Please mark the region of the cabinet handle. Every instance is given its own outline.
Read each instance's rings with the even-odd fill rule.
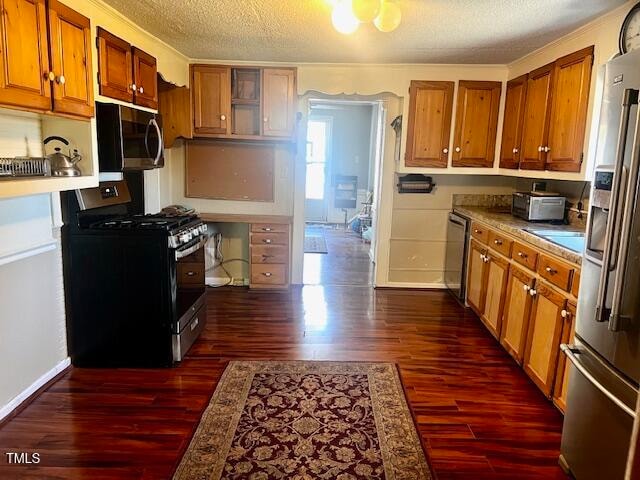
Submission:
[[[272,243],[272,240],[270,239],[263,239],[263,243],[270,244]]]
[[[268,227],[264,227],[263,226],[262,231],[269,232],[273,231],[272,230],[272,228]]]
[[[569,315],[567,310],[563,309],[561,312],[561,316],[566,319],[568,316]]]
[[[525,284],[524,286],[523,284],[523,290],[526,292],[530,290],[531,288],[530,286]]]
[[[550,147],[546,146],[544,148],[544,152],[546,153],[550,152],[551,148],[550,150]]]
[[[45,79],[47,79],[52,82],[54,81],[56,77],[54,72],[53,71],[49,71],[46,75],[45,73]]]
[[[139,93],[144,93],[144,90],[142,86],[140,86],[138,90]]]
[[[487,255],[485,255],[484,258],[484,262],[487,263],[491,261],[491,257]]]
[[[136,84],[132,84],[130,87],[133,92],[136,92],[137,91],[137,87]]]
[[[186,272],[186,275],[189,276],[194,276],[195,274],[195,272],[193,271],[190,271]]]
[[[190,327],[191,332],[192,331],[197,327],[199,323],[199,319],[197,318],[195,318],[195,319],[192,323]]]
[[[483,233],[482,232],[482,231],[478,229],[474,229],[474,233],[479,234]]]
[[[537,293],[538,292],[534,289],[530,289],[529,292],[529,293],[531,297],[535,297]]]
[[[266,277],[271,277],[273,274],[270,272],[263,272],[263,275]]]
[[[460,147],[456,147],[455,150],[456,153],[460,153],[461,152],[461,148]]]
[[[61,85],[64,85],[66,81],[64,75],[59,75],[61,76],[56,77],[56,82]]]
[[[503,241],[499,239],[495,239],[497,240],[494,240],[494,244],[499,246],[503,245]]]
[[[538,148],[538,152],[540,152],[540,153],[544,151],[544,147],[543,146],[539,146]]]
[[[556,275],[554,274],[558,273],[557,270],[556,270],[549,266],[548,265],[545,269],[546,272],[552,275]]]
[[[513,148],[512,152],[513,154],[517,154],[519,153],[519,149],[517,148]]]
[[[518,252],[517,256],[524,259],[528,258],[528,255],[526,253],[522,252]]]
[[[445,148],[441,151],[445,154],[448,154],[449,151],[448,148]]]
[[[226,114],[225,116],[224,114],[220,116],[220,118],[222,121],[226,121]]]
[[[267,254],[262,254],[262,258],[264,259],[268,259],[273,257],[273,255]]]

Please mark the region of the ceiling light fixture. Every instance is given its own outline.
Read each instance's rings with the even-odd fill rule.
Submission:
[[[354,33],[358,28],[360,23],[367,23],[372,22],[379,31],[386,33],[391,32],[397,28],[401,21],[402,14],[400,9],[397,4],[390,0],[332,0],[333,7],[332,16],[332,22],[335,29],[339,32],[346,35]]]

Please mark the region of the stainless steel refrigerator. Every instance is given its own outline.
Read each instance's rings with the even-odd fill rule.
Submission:
[[[567,401],[562,438],[560,463],[579,480],[612,480],[623,479],[634,417],[640,377],[640,210],[638,204],[638,180],[640,149],[640,112],[638,108],[638,95],[640,88],[640,50],[613,59],[605,66],[604,91],[596,149],[596,164],[591,193],[586,243],[582,267],[575,344],[561,347],[571,361]]]

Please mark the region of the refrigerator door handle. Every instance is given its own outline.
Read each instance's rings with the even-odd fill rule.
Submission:
[[[577,356],[580,352],[578,349],[571,345],[565,344],[561,344],[560,347],[562,351],[581,374],[595,387],[620,409],[633,418],[636,419],[636,414],[634,410],[630,408],[619,399],[604,386],[586,369]]]
[[[630,89],[625,89],[623,100],[619,132],[616,150],[616,160],[611,193],[610,219],[607,223],[604,248],[596,301],[596,321],[601,322],[606,321],[604,314],[610,267],[612,250],[614,245],[614,237],[618,224],[618,219],[615,213],[618,209],[618,205],[620,198],[620,190],[622,182],[622,177],[631,109],[633,105],[638,103],[638,90]],[[589,244],[589,238],[586,243]]]
[[[640,109],[638,109],[636,125],[633,144],[631,152],[631,163],[629,173],[625,198],[623,208],[622,225],[620,239],[616,254],[616,257],[626,258],[629,247],[636,197],[636,190],[640,168],[640,152],[638,149],[638,143],[640,140]],[[626,262],[623,261],[617,266],[614,278],[612,301],[608,327],[610,331],[615,332],[620,331],[620,309],[622,301],[623,287],[623,283],[626,272]]]

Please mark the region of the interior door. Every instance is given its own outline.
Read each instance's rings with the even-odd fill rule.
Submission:
[[[528,77],[527,92],[524,113],[523,129],[521,145],[520,168],[531,170],[544,170],[546,158],[545,148],[548,139],[549,119],[552,92],[554,64],[549,64],[529,73]]]
[[[132,102],[133,94],[131,45],[127,42],[99,27],[98,26],[97,33],[99,64],[99,90],[100,94],[106,96],[128,102]]]
[[[0,22],[1,43],[2,51],[0,55],[0,103],[42,110],[51,110],[51,88],[48,76],[49,69],[48,45],[45,0],[0,0],[1,15]]]
[[[292,137],[295,126],[295,71],[291,69],[281,69],[265,68],[263,71],[263,99],[262,104],[263,112],[263,129],[262,131],[264,136],[284,137]]]
[[[92,50],[90,20],[56,0],[49,0],[49,27],[52,70],[55,76],[53,83],[53,111],[88,117],[93,116],[94,112],[91,49]]]
[[[482,321],[495,338],[499,338],[502,324],[505,295],[509,268],[509,261],[488,250],[486,255],[487,261],[487,276],[483,315],[481,317]]]
[[[530,315],[533,298],[530,294],[531,289],[535,286],[535,281],[534,277],[526,273],[522,269],[512,266],[509,273],[503,318],[503,322],[500,335],[500,342],[511,356],[515,359],[518,364],[522,364],[524,353]]]
[[[508,82],[506,92],[504,122],[502,136],[500,155],[500,167],[504,168],[517,169],[519,166],[523,124],[526,99],[527,81],[527,75],[523,75]]]
[[[330,118],[316,118],[308,120],[307,129],[306,177],[305,196],[305,221],[327,222],[329,190],[331,147],[331,128],[332,124]]]
[[[494,163],[500,98],[502,86],[501,82],[475,81],[459,81],[456,117],[456,123],[454,139],[454,150],[452,160],[452,167],[492,167]]]
[[[209,66],[193,66],[192,72],[193,117],[194,125],[194,133],[201,134],[220,134],[224,135],[230,133],[231,89],[231,69],[227,67]]]
[[[593,46],[562,58],[556,61],[553,83],[553,96],[550,117],[549,139],[547,143],[549,152],[546,161],[546,169],[553,170],[579,172],[581,168],[583,156],[585,130],[593,60]]]
[[[134,94],[134,103],[148,108],[157,109],[158,105],[157,72],[157,65],[156,58],[133,46],[132,50],[133,64],[133,75],[136,88]]]
[[[486,283],[486,263],[485,259],[486,249],[477,242],[471,240],[470,245],[468,261],[467,292],[467,302],[471,308],[475,311],[478,316],[482,316],[484,311]]]
[[[443,81],[415,81],[411,81],[407,147],[405,162],[406,167],[439,167],[446,168],[448,164],[454,87],[456,83]]]

